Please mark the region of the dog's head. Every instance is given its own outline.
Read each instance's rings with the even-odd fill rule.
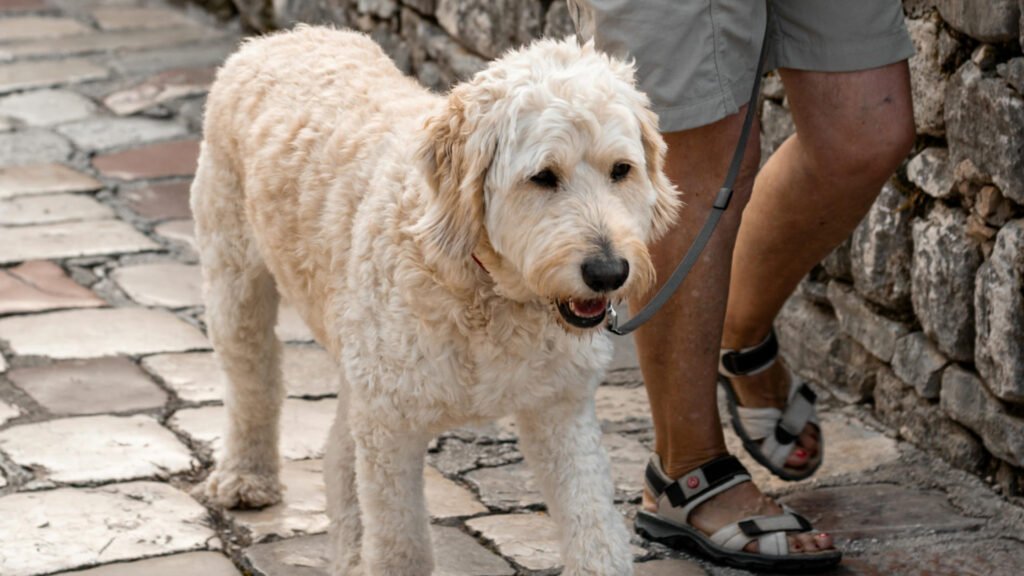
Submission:
[[[677,191],[663,172],[665,145],[646,97],[635,88],[632,66],[572,40],[558,42],[548,40],[508,54],[450,93],[445,110],[428,121],[426,139],[419,156],[434,194],[426,213],[414,230],[441,257],[465,260],[478,257],[493,277],[499,294],[519,301],[548,301],[567,326],[583,330],[601,325],[608,300],[616,301],[647,292],[654,280],[654,270],[646,246],[672,225],[679,203]]]

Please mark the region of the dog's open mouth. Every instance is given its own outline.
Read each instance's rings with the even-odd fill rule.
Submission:
[[[585,329],[592,328],[601,324],[605,317],[608,304],[607,299],[603,298],[581,300],[571,299],[557,301],[557,308],[563,319],[572,326]]]

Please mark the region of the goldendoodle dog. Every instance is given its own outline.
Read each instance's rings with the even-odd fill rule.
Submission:
[[[664,144],[645,96],[635,89],[631,66],[573,41],[542,41],[504,56],[444,97],[432,94],[402,74],[376,44],[363,35],[322,28],[304,27],[246,43],[222,68],[208,97],[202,150],[192,192],[210,336],[226,376],[229,422],[222,456],[202,489],[210,500],[228,507],[261,507],[280,500],[278,423],[283,394],[275,326],[279,294],[294,306],[341,369],[338,414],[327,442],[325,467],[333,574],[422,575],[431,573],[433,564],[423,492],[423,464],[428,441],[444,429],[513,414],[520,429],[521,445],[560,531],[566,575],[631,575],[627,530],[613,503],[613,488],[593,402],[613,347],[602,326],[607,304],[641,295],[652,287],[654,270],[646,247],[672,224],[680,201],[663,172]]]

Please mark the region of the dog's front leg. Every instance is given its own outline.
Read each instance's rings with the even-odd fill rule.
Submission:
[[[601,444],[601,431],[594,410],[593,395],[577,401],[567,401],[547,406],[541,410],[524,411],[516,415],[520,431],[520,446],[530,464],[553,518],[559,525],[565,569],[562,576],[627,576],[633,574],[632,557],[628,534],[622,517],[613,505],[613,489],[608,458]]]
[[[356,482],[363,523],[362,559],[366,576],[427,576],[433,572],[433,559],[429,534],[429,521],[424,498],[423,473],[424,459],[429,438],[425,433],[391,429],[385,426],[401,423],[401,419],[360,411],[359,423],[353,418],[352,430],[356,446]]]

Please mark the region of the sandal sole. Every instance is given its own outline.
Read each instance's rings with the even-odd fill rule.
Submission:
[[[755,571],[774,571],[783,570],[789,572],[811,573],[823,571],[838,565],[843,557],[841,552],[783,556],[770,556],[739,551],[730,551],[717,545],[701,532],[693,528],[666,521],[646,511],[638,511],[635,523],[637,533],[649,540],[663,544],[671,548],[688,552],[726,566]]]

